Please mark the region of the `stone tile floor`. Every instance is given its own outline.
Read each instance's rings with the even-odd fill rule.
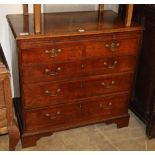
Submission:
[[[107,124],[102,123],[68,130],[55,133],[51,136],[42,138],[37,142],[37,146],[22,149],[21,147],[21,143],[19,142],[16,148],[17,151],[37,151],[41,150],[54,151],[118,151],[116,150],[125,151],[147,151],[145,150],[155,151],[155,139],[153,139],[149,140],[145,135],[145,126],[131,111],[130,114],[130,119],[129,126],[127,127],[122,128],[118,129],[115,124],[105,125]],[[4,136],[0,136],[0,150],[2,151],[8,150],[8,136],[6,135],[2,135]]]

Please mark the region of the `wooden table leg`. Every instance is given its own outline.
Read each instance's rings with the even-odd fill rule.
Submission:
[[[16,147],[16,146],[18,143],[20,136],[18,128],[15,120],[14,119],[12,125],[10,125],[8,129],[9,141],[9,149],[10,151],[14,151]]]
[[[128,27],[130,27],[132,19],[133,10],[133,6],[135,5],[132,4],[128,4],[127,8],[126,13],[125,25]]]
[[[10,78],[8,77],[4,79],[4,86],[5,94],[4,92],[6,104],[6,109],[7,125],[8,129],[9,141],[9,150],[15,150],[15,148],[19,140],[20,136],[19,130],[16,122],[14,119],[13,105],[11,93]]]

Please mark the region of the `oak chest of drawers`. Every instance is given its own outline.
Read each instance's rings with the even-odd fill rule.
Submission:
[[[99,24],[98,23],[98,12],[85,12],[65,13],[43,14],[44,18],[44,21],[41,34],[34,34],[33,28],[32,17],[31,15],[24,17],[21,15],[11,15],[7,16],[10,25],[17,41],[19,66],[21,101],[17,106],[17,110],[21,132],[22,143],[23,147],[35,145],[37,140],[42,136],[49,135],[53,132],[99,122],[116,123],[118,127],[122,127],[127,126],[129,121],[128,104],[132,85],[132,81],[136,64],[137,55],[139,48],[142,28],[136,24],[130,27],[125,27],[114,12],[110,11],[104,11],[104,17],[109,17],[108,19]],[[23,24],[17,26],[17,23],[26,22],[30,26],[23,28]]]

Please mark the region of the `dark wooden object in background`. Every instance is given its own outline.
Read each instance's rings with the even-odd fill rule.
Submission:
[[[4,54],[0,45],[0,134],[3,134],[8,133],[9,137],[9,150],[15,150],[15,148],[18,142],[20,136],[19,135],[19,131],[15,120],[14,119],[13,106],[12,101],[10,81],[10,75],[6,60],[5,59]]]
[[[28,15],[28,4],[23,4],[23,15]]]
[[[119,18],[117,14],[112,11],[103,11],[102,14],[103,19],[101,23],[98,17],[99,11],[91,11],[87,12],[82,12],[42,14],[44,21],[41,33],[35,34],[33,18],[33,15],[29,14],[29,25],[22,25],[23,15],[11,15],[7,16],[8,22],[17,41],[18,52],[21,101],[17,104],[15,104],[21,132],[22,147],[34,146],[40,137],[49,135],[57,131],[99,122],[116,123],[118,127],[122,127],[127,126],[129,121],[128,106],[134,70],[136,64],[137,54],[140,44],[140,40],[143,28],[139,25],[133,23],[131,27],[126,27],[125,23]],[[28,35],[22,35],[25,26],[29,26],[29,30]]]
[[[135,79],[134,89],[132,100],[130,106],[134,113],[142,120],[143,120],[146,125],[146,133],[149,138],[155,138],[155,63],[155,12],[155,5],[150,5],[146,4],[148,5],[135,5],[134,9],[133,20],[143,25],[145,29],[143,37],[142,45],[141,50],[139,57],[139,61],[137,69],[137,71]],[[126,7],[125,5],[121,5],[120,8],[120,14],[123,13]]]

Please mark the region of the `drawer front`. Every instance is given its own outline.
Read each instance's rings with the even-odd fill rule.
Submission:
[[[65,126],[66,125],[72,124],[76,124],[76,123],[90,120],[94,119],[96,121],[101,119],[105,119],[116,116],[126,114],[127,112],[129,94],[127,93],[122,93],[124,94],[119,94],[111,96],[107,96],[98,98],[91,98],[91,99],[80,102],[74,102],[71,104],[58,106],[56,107],[50,107],[42,109],[36,110],[25,111],[26,125],[26,130],[33,130],[48,129],[48,127],[53,129]]]
[[[55,80],[60,80],[66,78],[70,78],[83,76],[94,75],[99,75],[113,73],[125,72],[129,71],[133,71],[135,66],[136,60],[136,56],[132,55],[128,56],[126,56],[118,57],[119,56],[103,58],[95,59],[87,59],[82,61],[78,61],[65,63],[56,63],[50,64],[36,65],[32,65],[23,67],[22,71],[23,75],[23,79],[24,83],[44,82],[47,82],[52,80],[57,81]]]
[[[96,59],[88,59],[85,61],[84,68],[86,70],[86,74],[87,76],[90,75],[96,75],[109,74],[125,72],[129,72],[134,70],[136,62],[136,56],[134,55],[130,55],[128,56],[120,56],[122,57],[116,56],[108,57]]]
[[[40,48],[52,46],[58,46],[63,44],[67,45],[72,44],[76,44],[80,42],[82,43],[85,42],[93,41],[97,40],[108,41],[106,40],[115,41],[122,39],[122,40],[136,38],[140,38],[142,34],[142,31],[127,31],[125,32],[108,33],[89,35],[76,36],[58,37],[53,38],[46,37],[48,38],[42,38],[30,39],[20,40],[20,49],[24,50],[25,49],[29,49],[33,47],[38,48]]]
[[[4,107],[5,105],[4,98],[4,94],[3,81],[0,80],[0,108]]]
[[[86,102],[79,102],[82,113],[82,115],[86,116],[90,118],[106,116],[106,115],[110,115],[114,116],[120,114],[124,114],[128,112],[129,97],[129,93],[121,93],[113,95],[112,95],[96,98],[98,99],[92,99]]]
[[[130,89],[132,80],[132,73],[129,73],[125,74],[110,75],[102,76],[98,76],[87,78],[82,78],[79,80],[72,81],[68,82],[55,82],[47,83],[33,84],[29,84],[23,85],[23,89],[24,103],[25,107],[41,107],[49,105],[52,105],[73,100],[85,98],[95,96],[122,91],[126,91]]]
[[[73,119],[79,115],[79,109],[78,105],[73,105],[71,106],[68,105],[64,106],[59,106],[54,108],[50,108],[50,107],[38,110],[34,110],[28,111],[25,112],[26,128],[28,130],[34,130],[36,126],[37,128],[38,129],[40,125],[40,127],[44,127],[50,124],[50,125],[55,126],[61,124],[67,123],[69,119]]]
[[[126,39],[106,40],[97,40],[91,41],[87,44],[86,45],[86,56],[87,58],[96,57],[115,56],[122,55],[128,55],[137,53],[137,51],[139,47],[139,38],[126,38]]]
[[[32,65],[23,67],[22,70],[23,76],[22,76],[24,83],[43,82],[47,82],[53,80],[55,81],[58,80],[66,78],[76,77],[84,75],[85,71],[83,65],[84,67],[84,62],[82,61],[74,61],[76,62],[59,63],[46,64],[38,65]]]
[[[64,61],[77,60],[82,58],[83,52],[83,47],[79,45],[69,44],[71,45],[63,44],[65,45],[54,46],[42,48],[35,48],[22,50],[21,53],[22,65],[35,64],[45,63],[58,62]]]

